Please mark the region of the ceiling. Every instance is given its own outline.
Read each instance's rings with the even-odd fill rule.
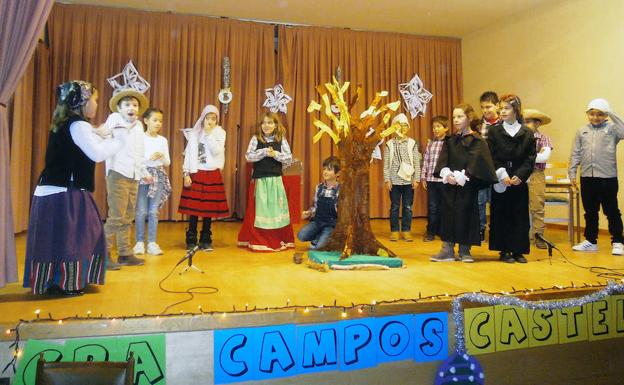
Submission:
[[[372,1],[365,0],[208,0],[63,0],[62,3],[71,3],[130,8],[156,11],[217,16],[292,24],[339,27],[360,30],[396,32],[420,35],[462,37],[517,14],[535,12],[537,8],[559,3],[564,0],[385,0]]]

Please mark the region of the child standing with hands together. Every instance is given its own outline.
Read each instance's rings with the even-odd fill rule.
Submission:
[[[151,184],[144,180],[140,180],[137,196],[135,223],[135,230],[136,244],[133,250],[134,254],[145,254],[145,224],[146,216],[148,221],[147,248],[147,253],[151,255],[160,255],[164,253],[156,242],[159,210],[167,200],[171,192],[171,186],[165,168],[171,164],[167,139],[159,134],[162,126],[163,116],[162,110],[155,108],[149,108],[143,115],[143,120],[146,125],[146,131],[144,135],[145,163],[147,170],[151,176]]]
[[[202,227],[199,239],[199,247],[205,251],[213,251],[211,224],[213,218],[222,218],[227,216],[229,212],[221,171],[224,166],[226,131],[218,125],[219,111],[215,105],[207,105],[192,129],[182,130],[188,142],[185,149],[183,169],[184,177],[184,184],[178,210],[181,214],[189,214],[189,226],[186,232],[186,247],[188,251],[197,245],[197,230],[198,218],[202,216]]]
[[[247,247],[254,251],[278,251],[294,247],[294,236],[290,218],[288,202],[282,179],[282,168],[292,162],[292,156],[289,145],[285,136],[285,129],[276,113],[268,112],[263,114],[256,133],[251,139],[245,156],[248,161],[254,163],[246,214],[240,231],[238,235],[238,245]]]

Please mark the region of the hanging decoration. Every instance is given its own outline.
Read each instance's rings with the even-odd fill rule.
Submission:
[[[423,83],[416,73],[413,78],[409,82],[405,83],[399,84],[399,90],[404,102],[404,107],[410,114],[411,119],[413,119],[419,115],[424,116],[426,111],[427,103],[429,103],[432,97],[432,93],[425,89]]]
[[[231,81],[231,70],[230,61],[229,57],[225,56],[222,62],[222,88],[218,94],[218,99],[223,106],[223,113],[227,114],[229,107],[229,103],[232,101],[233,97],[230,87]]]
[[[287,104],[293,99],[288,95],[286,94],[284,89],[282,85],[278,84],[272,88],[265,89],[266,99],[262,106],[267,108],[274,113],[281,112],[285,114],[287,113]]]

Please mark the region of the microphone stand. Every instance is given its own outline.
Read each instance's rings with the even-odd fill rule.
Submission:
[[[181,275],[185,273],[191,269],[193,269],[203,274],[205,273],[205,272],[193,264],[193,257],[198,250],[199,252],[199,246],[197,245],[191,249],[180,259],[176,265],[177,266],[179,265],[186,260],[187,261],[187,265],[183,271],[178,274]]]

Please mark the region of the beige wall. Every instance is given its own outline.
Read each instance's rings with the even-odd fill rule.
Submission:
[[[589,100],[596,97],[608,98],[613,110],[624,117],[624,0],[571,0],[547,5],[522,13],[511,19],[496,21],[480,30],[464,37],[462,46],[465,101],[477,107],[479,95],[485,90],[493,90],[499,93],[515,93],[521,97],[524,108],[537,108],[551,115],[553,122],[542,130],[553,139],[554,150],[550,160],[567,162],[575,131],[587,122],[584,111]],[[618,156],[620,186],[624,180],[624,167],[622,163],[624,151],[621,147]],[[623,186],[619,198],[621,209],[624,202]],[[601,228],[606,228],[606,219],[601,217]]]

